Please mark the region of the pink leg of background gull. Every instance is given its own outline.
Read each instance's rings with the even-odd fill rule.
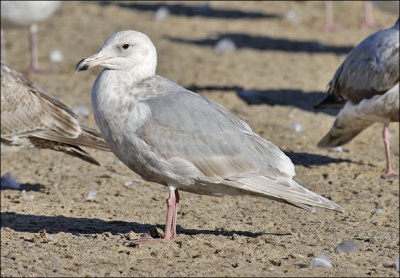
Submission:
[[[386,173],[381,177],[386,178],[395,178],[399,176],[399,174],[393,171],[391,166],[390,157],[390,142],[391,136],[389,130],[388,124],[386,122],[385,125],[383,132],[383,136],[385,148],[386,162],[387,167],[386,168]]]
[[[334,25],[333,14],[333,1],[325,1],[325,22],[324,31],[331,32],[333,32],[341,30],[341,27],[335,24]],[[372,6],[372,2],[370,1],[364,1],[364,22],[362,25],[363,28],[368,29],[381,27],[383,27],[378,24],[375,23],[373,19]]]

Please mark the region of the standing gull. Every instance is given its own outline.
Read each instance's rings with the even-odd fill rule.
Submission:
[[[29,70],[29,72],[35,72],[37,73],[46,72],[46,70],[41,69],[38,62],[37,23],[46,19],[54,13],[60,5],[62,1],[1,1],[1,23],[2,27],[25,27],[29,26],[30,30],[30,37],[31,63]],[[1,33],[1,56],[4,61],[5,59],[5,41],[2,28]]]
[[[348,143],[364,129],[376,122],[383,122],[384,126],[383,135],[387,167],[383,178],[392,178],[399,175],[392,170],[390,160],[390,134],[388,126],[391,121],[399,122],[399,18],[393,27],[376,32],[365,39],[352,50],[338,69],[330,82],[327,96],[314,107],[320,108],[336,106],[345,103],[344,107],[339,113],[331,129],[321,140],[318,144],[319,147],[335,147]]]
[[[69,107],[57,99],[49,95],[36,86],[31,82],[27,80],[19,73],[1,61],[1,153],[3,154],[8,152],[17,151],[23,148],[45,148],[63,152],[82,159],[93,164],[100,165],[98,161],[78,146],[88,147],[106,151],[110,151],[108,147],[97,131],[80,124],[76,116]]]
[[[295,174],[293,162],[277,147],[254,133],[248,125],[218,104],[184,88],[167,79],[155,74],[157,60],[156,49],[147,35],[130,30],[118,32],[108,38],[98,53],[79,62],[76,67],[77,72],[99,65],[105,68],[98,76],[92,88],[92,103],[95,119],[106,142],[117,157],[131,169],[147,180],[167,186],[169,191],[164,239],[143,239],[136,242],[158,241],[176,239],[176,217],[179,200],[178,189],[198,194],[215,196],[248,194],[260,196],[287,203],[312,211],[312,205],[343,212],[343,208],[331,201],[308,190],[292,179]]]

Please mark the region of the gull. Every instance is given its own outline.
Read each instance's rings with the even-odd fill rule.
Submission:
[[[167,214],[164,237],[160,239],[146,238],[136,241],[138,243],[171,240],[176,238],[176,218],[179,201],[179,190],[204,195],[218,196],[247,194],[265,197],[313,211],[312,205],[343,212],[343,208],[331,201],[305,188],[293,179],[295,172],[293,163],[278,147],[253,132],[249,125],[235,116],[221,105],[184,88],[165,78],[155,74],[157,62],[156,48],[148,36],[134,30],[119,31],[108,38],[98,53],[80,61],[75,68],[76,73],[96,66],[104,67],[93,85],[91,99],[96,122],[105,140],[119,160],[145,179],[168,187]]]
[[[44,148],[62,152],[79,158],[96,165],[101,165],[98,161],[79,146],[93,148],[105,151],[109,151],[109,149],[98,131],[92,129],[80,124],[74,112],[64,103],[43,91],[32,82],[26,79],[18,72],[1,61],[1,154],[32,148]]]
[[[1,1],[1,23],[2,27],[30,27],[30,40],[31,60],[31,64],[28,70],[30,72],[41,73],[49,71],[47,70],[41,69],[38,62],[37,29],[38,31],[37,23],[41,22],[49,17],[57,10],[61,3],[61,1]],[[1,56],[4,61],[5,59],[5,41],[3,33],[3,29],[1,29]]]
[[[314,107],[320,108],[346,105],[340,111],[331,129],[318,143],[318,147],[337,147],[349,142],[364,129],[376,122],[384,123],[383,137],[386,157],[386,172],[382,177],[390,179],[399,175],[392,170],[390,160],[390,141],[389,122],[399,122],[399,18],[393,27],[373,33],[352,49],[335,73],[334,78],[329,82],[328,95]]]

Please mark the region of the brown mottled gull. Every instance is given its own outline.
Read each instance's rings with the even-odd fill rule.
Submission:
[[[335,203],[308,190],[294,180],[295,171],[293,163],[278,147],[254,133],[248,125],[220,105],[184,88],[169,80],[155,74],[157,62],[156,49],[148,36],[139,32],[129,30],[115,33],[108,39],[98,53],[79,62],[76,67],[76,72],[99,65],[105,68],[96,79],[92,91],[92,104],[96,122],[104,138],[116,156],[131,169],[147,180],[167,186],[169,190],[167,217],[164,239],[142,239],[136,243],[176,239],[176,216],[179,200],[178,190],[199,194],[216,196],[249,194],[260,196],[287,203],[309,210],[316,206],[343,212],[343,208]]]
[[[321,140],[318,144],[319,147],[335,147],[348,143],[364,129],[376,122],[382,122],[384,126],[383,136],[385,148],[387,168],[383,178],[391,178],[399,175],[392,170],[390,162],[390,141],[389,122],[399,122],[399,18],[393,27],[376,32],[365,39],[352,50],[337,70],[333,78],[330,82],[327,96],[314,107],[321,108],[346,104],[339,113],[331,129]]]
[[[100,163],[88,153],[78,146],[93,148],[106,151],[110,151],[108,147],[97,131],[80,124],[76,116],[69,107],[57,99],[49,95],[36,86],[31,82],[27,80],[19,73],[1,61],[1,150],[2,154],[5,152],[16,151],[22,148],[45,148],[63,152],[82,159],[93,164],[100,165]]]

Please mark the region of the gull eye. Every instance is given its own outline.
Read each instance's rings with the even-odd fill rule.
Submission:
[[[129,48],[129,44],[125,44],[121,47],[123,47],[123,49],[128,49]]]

